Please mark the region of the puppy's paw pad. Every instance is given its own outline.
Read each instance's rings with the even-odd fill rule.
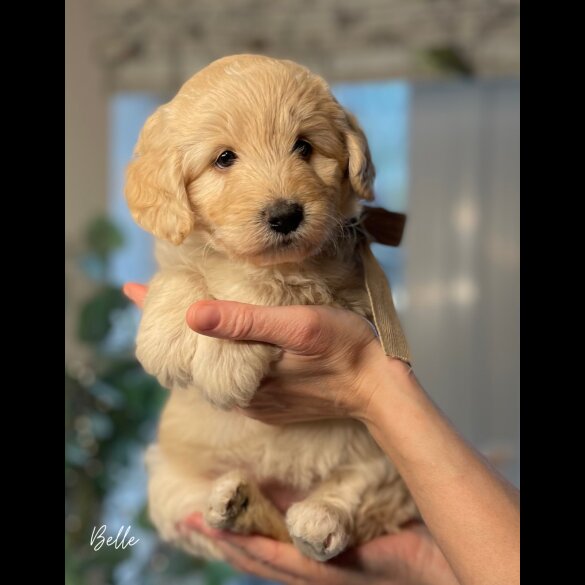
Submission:
[[[239,473],[235,473],[219,479],[214,485],[209,500],[207,509],[205,515],[206,522],[211,526],[218,529],[228,529],[233,526],[238,516],[247,509],[249,502],[249,488],[245,477]]]
[[[339,510],[332,506],[316,502],[300,502],[289,509],[286,520],[289,533],[297,547],[307,556],[319,561],[326,561],[338,555],[348,546],[350,539],[348,524]]]

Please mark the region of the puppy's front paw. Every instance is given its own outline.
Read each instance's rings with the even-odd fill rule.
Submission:
[[[171,389],[175,387],[188,387],[192,382],[192,375],[190,369],[190,365],[194,355],[196,346],[195,342],[181,341],[178,335],[173,343],[166,343],[163,336],[154,336],[152,332],[143,327],[138,334],[136,350],[136,357],[147,373],[154,375],[162,386]]]
[[[326,561],[341,553],[348,546],[350,539],[349,521],[342,512],[333,506],[318,502],[305,501],[294,504],[289,508],[286,518],[287,527],[295,545],[307,556],[319,561]]]
[[[274,347],[258,343],[234,342],[209,338],[202,338],[199,342],[198,350],[192,365],[192,377],[195,384],[201,391],[209,402],[221,409],[228,410],[236,406],[244,407],[248,405],[263,378],[267,374],[270,364],[278,355],[278,350]]]
[[[249,502],[249,488],[247,480],[244,474],[238,471],[235,471],[224,476],[217,480],[212,489],[205,514],[205,520],[211,526],[218,529],[227,530],[235,528],[238,517],[247,510]]]

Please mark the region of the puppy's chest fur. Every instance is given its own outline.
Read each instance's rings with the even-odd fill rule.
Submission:
[[[355,241],[349,241],[336,246],[334,250],[324,252],[299,264],[260,267],[233,260],[206,247],[202,235],[192,234],[181,246],[176,247],[164,242],[157,242],[156,256],[162,270],[183,270],[199,275],[206,292],[206,298],[236,301],[268,306],[307,305],[324,305],[346,308],[365,316],[370,316],[368,298],[363,283],[361,262],[355,248]]]

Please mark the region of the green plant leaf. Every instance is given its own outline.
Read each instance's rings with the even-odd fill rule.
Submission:
[[[90,251],[104,262],[110,254],[124,245],[124,239],[122,233],[118,228],[109,218],[103,217],[99,217],[91,222],[87,228],[86,237],[86,243]]]
[[[461,49],[454,46],[447,45],[443,46],[432,47],[422,51],[422,57],[430,66],[439,71],[447,74],[456,75],[463,77],[473,77],[475,72],[473,65]]]
[[[112,326],[111,319],[111,315],[113,311],[125,308],[129,303],[129,301],[118,287],[106,286],[101,289],[82,307],[78,325],[78,335],[81,340],[88,343],[97,344],[103,341],[110,331]]]

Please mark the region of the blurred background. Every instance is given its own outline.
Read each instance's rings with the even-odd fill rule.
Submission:
[[[512,0],[279,0],[66,0],[66,179],[65,536],[67,585],[123,585],[240,584],[261,582],[235,573],[221,563],[199,563],[160,543],[145,513],[144,446],[152,439],[165,392],[141,370],[133,355],[133,339],[139,315],[120,294],[120,285],[127,280],[147,281],[154,269],[151,238],[132,223],[123,198],[123,173],[141,126],[152,111],[173,96],[182,82],[209,62],[227,54],[249,52],[296,60],[327,78],[339,100],[357,115],[369,139],[377,171],[376,204],[409,214],[405,239],[400,249],[374,249],[392,283],[395,300],[412,347],[417,374],[432,396],[468,439],[495,459],[508,478],[519,485],[519,2]],[[104,547],[95,552],[89,545],[92,529],[104,523],[113,537],[121,526],[128,526],[141,543],[127,549]]]

